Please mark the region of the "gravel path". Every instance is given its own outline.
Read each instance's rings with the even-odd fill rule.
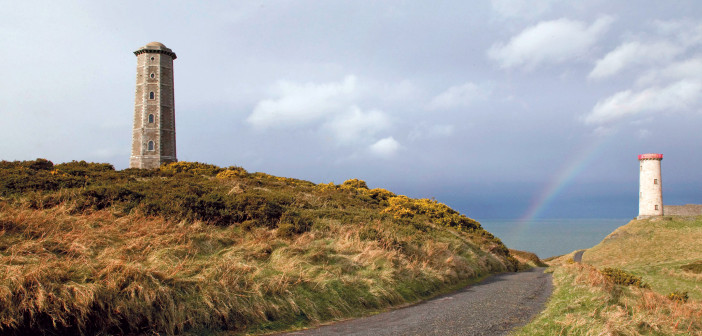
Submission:
[[[318,328],[289,333],[283,335],[505,335],[514,328],[525,324],[542,310],[552,291],[551,274],[545,274],[542,267],[523,272],[495,275],[478,284],[470,286],[451,294],[442,296],[416,305],[363,318],[336,323]]]

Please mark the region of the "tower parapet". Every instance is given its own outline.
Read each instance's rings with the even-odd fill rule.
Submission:
[[[663,158],[662,154],[653,153],[637,155],[640,165],[640,179],[639,212],[638,219],[642,219],[657,216],[661,216],[664,214],[662,194],[662,185],[661,162]]]
[[[175,53],[160,42],[150,42],[133,53],[137,56],[137,67],[133,134],[132,141],[132,153],[130,159],[130,168],[137,168],[150,169],[157,168],[164,163],[176,162],[176,143],[174,97],[173,60],[177,58]]]

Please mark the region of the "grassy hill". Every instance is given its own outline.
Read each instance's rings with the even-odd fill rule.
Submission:
[[[258,332],[303,326],[330,320],[350,317],[417,301],[471,283],[491,273],[515,270],[519,264],[500,241],[481,227],[479,223],[433,200],[408,198],[383,189],[369,189],[363,181],[353,179],[340,184],[316,184],[306,181],[248,172],[239,167],[222,168],[207,164],[180,162],[152,170],[115,170],[111,165],[80,162],[56,164],[41,159],[21,162],[0,161],[0,334],[190,333],[205,334],[221,331]]]
[[[662,217],[645,220],[635,220],[626,225],[619,228],[604,239],[601,243],[586,251],[583,256],[583,262],[598,267],[614,267],[623,269],[642,278],[654,291],[665,294],[677,291],[688,292],[690,298],[702,301],[702,269],[694,269],[695,264],[702,265],[702,218]]]
[[[702,245],[702,218],[661,217],[642,220],[635,220],[617,229],[596,246],[586,251],[583,256],[583,264],[573,263],[573,253],[550,261],[554,274],[555,291],[545,311],[531,323],[514,334],[523,335],[702,335]]]

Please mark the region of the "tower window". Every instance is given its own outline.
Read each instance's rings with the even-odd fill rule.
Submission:
[[[148,144],[148,149],[149,151],[153,151],[154,149],[154,143],[153,141],[149,141]]]
[[[154,116],[153,114],[149,114],[148,118],[148,122],[150,123],[154,123]]]
[[[155,74],[153,73],[151,73],[150,76],[151,78],[155,78]]]
[[[150,60],[153,61],[156,59],[153,57],[151,57]]]
[[[149,99],[155,99],[155,94],[154,92],[150,92],[149,95]]]
[[[654,205],[654,209],[657,210],[659,209],[659,206],[658,205]]]
[[[658,179],[654,179],[654,184],[658,184]]]

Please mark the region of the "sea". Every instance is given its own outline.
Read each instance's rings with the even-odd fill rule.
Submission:
[[[531,220],[509,219],[477,219],[485,229],[502,240],[508,248],[536,253],[540,258],[544,259],[549,257],[563,255],[579,249],[586,249],[598,244],[604,238],[617,228],[628,223],[632,218],[610,218],[606,219],[537,219]]]

